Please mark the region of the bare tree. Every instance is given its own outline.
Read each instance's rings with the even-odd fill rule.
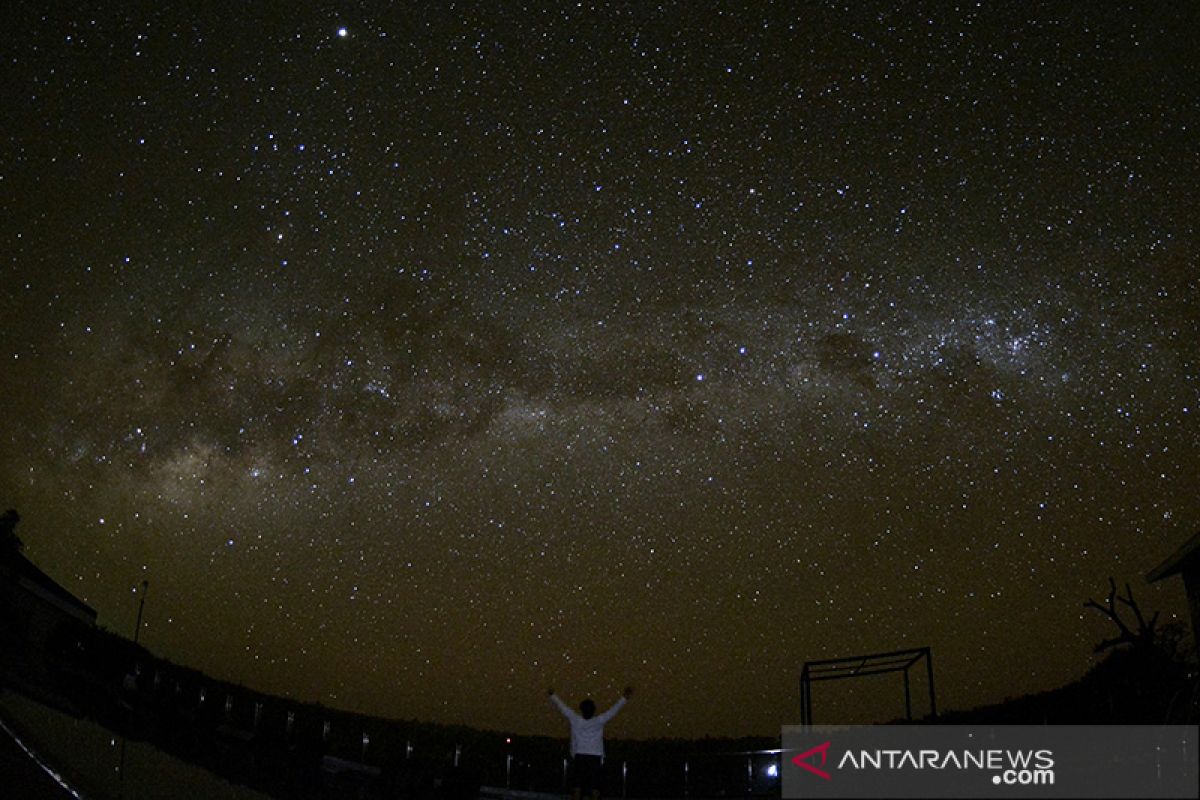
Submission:
[[[1119,635],[1102,641],[1095,646],[1095,652],[1099,653],[1122,644],[1130,644],[1138,648],[1154,645],[1156,637],[1156,628],[1159,612],[1155,612],[1148,623],[1134,598],[1129,582],[1125,586],[1125,596],[1118,595],[1114,578],[1109,577],[1110,591],[1104,606],[1090,597],[1083,607],[1095,609],[1112,621],[1118,627]],[[1118,603],[1129,609],[1133,614],[1136,630],[1130,627],[1121,617]]]

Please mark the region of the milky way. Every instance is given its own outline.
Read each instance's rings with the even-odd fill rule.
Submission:
[[[571,696],[639,686],[620,735],[769,733],[798,718],[797,676],[803,660],[931,644],[941,706],[961,708],[1063,683],[1087,670],[1107,623],[1081,606],[1115,575],[1168,617],[1184,613],[1179,585],[1144,586],[1142,576],[1196,529],[1200,467],[1196,197],[1200,179],[1193,7],[1094,8],[1067,2],[947,11],[675,5],[360,8],[342,15],[280,7],[123,11],[24,4],[5,25],[0,234],[4,246],[0,503],[19,509],[27,554],[98,610],[102,625],[131,636],[141,580],[150,580],[142,640],[158,654],[255,687],[374,713],[550,734],[559,726],[542,696],[550,684]],[[881,720],[904,710],[897,683],[823,690],[815,710],[828,721]]]

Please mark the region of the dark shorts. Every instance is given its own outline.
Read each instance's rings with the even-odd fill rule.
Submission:
[[[571,788],[580,790],[583,795],[602,791],[603,763],[601,756],[593,755],[578,754],[573,757]]]

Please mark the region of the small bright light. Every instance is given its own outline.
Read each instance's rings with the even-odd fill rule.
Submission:
[[[348,36],[348,31],[346,27],[342,27],[338,29],[337,34],[339,37],[344,38]]]
[[[767,766],[766,770],[766,774],[769,778],[773,778],[777,777],[778,773],[778,765],[772,763]]]

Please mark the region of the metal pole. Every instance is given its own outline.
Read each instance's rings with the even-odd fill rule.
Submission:
[[[906,666],[903,671],[906,714],[907,721],[912,722],[912,716],[909,670],[907,666]]]
[[[148,587],[148,580],[142,580],[142,590],[135,628],[134,643],[137,644],[139,640],[142,620]]]
[[[622,796],[623,798],[627,797],[627,761],[622,761]]]
[[[936,697],[934,687],[934,676],[933,672],[931,648],[924,647],[927,666],[927,672],[930,702],[930,709],[931,717],[937,718],[936,701]]]
[[[135,632],[133,641],[135,645],[139,642],[141,626],[148,587],[148,580],[144,579],[141,585],[142,589],[135,626]],[[118,770],[119,785],[118,790],[118,796],[124,798],[124,785],[126,762],[126,737],[122,734]]]
[[[802,724],[806,729],[811,728],[813,720],[812,717],[812,688],[811,675],[806,664],[802,674],[801,682],[802,694],[802,707],[801,712]]]

